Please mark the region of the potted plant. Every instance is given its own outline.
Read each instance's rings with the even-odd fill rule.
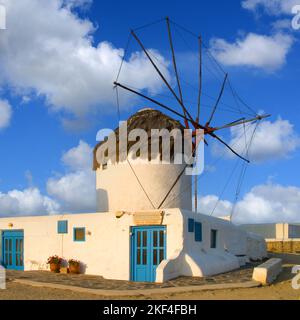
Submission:
[[[59,273],[60,271],[62,260],[63,259],[56,255],[49,257],[47,263],[48,265],[49,263],[50,267],[51,272]]]
[[[72,259],[70,259],[69,261],[68,259],[69,269],[70,273],[75,274],[80,274],[80,261]]]

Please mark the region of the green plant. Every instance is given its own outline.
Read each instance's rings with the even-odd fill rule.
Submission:
[[[50,256],[47,261],[47,264],[55,264],[59,265],[61,264],[63,259],[56,255],[52,256]]]
[[[80,265],[80,261],[73,259],[72,259],[68,260],[69,267],[70,266],[79,267]]]

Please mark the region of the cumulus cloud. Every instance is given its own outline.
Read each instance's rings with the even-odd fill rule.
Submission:
[[[31,174],[28,170],[25,175],[30,187],[24,190],[13,190],[6,193],[0,193],[0,216],[23,215],[40,215],[58,213],[96,212],[96,187],[95,174],[92,169],[92,149],[85,141],[80,141],[77,147],[71,149],[64,153],[62,157],[62,161],[66,168],[66,172],[58,176],[49,178],[47,182],[47,195],[43,195],[39,189],[33,186],[33,179]]]
[[[242,1],[242,8],[252,11],[255,11],[260,8],[264,10],[267,14],[277,16],[283,14],[292,14],[292,9],[294,6],[299,4],[299,0],[246,0]]]
[[[74,12],[72,8],[85,5],[91,1],[79,0],[24,0],[20,1],[2,0],[7,10],[7,29],[0,37],[0,82],[9,84],[18,93],[23,96],[29,93],[44,97],[51,109],[80,117],[100,111],[109,110],[109,105],[115,102],[115,96],[113,92],[113,84],[119,69],[124,51],[123,49],[117,48],[107,41],[94,44],[93,34],[95,29],[91,21],[82,19]],[[144,54],[135,51],[123,64],[122,81],[139,89],[149,90],[155,94],[161,90],[162,83]],[[167,61],[156,51],[152,49],[152,53],[159,60],[162,71],[169,77]]]
[[[289,121],[278,118],[275,122],[267,121],[260,123],[256,130],[250,147],[248,156],[251,162],[255,162],[257,163],[269,160],[274,160],[288,157],[288,156],[300,146],[300,137],[295,133],[293,125]],[[244,130],[242,126],[231,128],[231,137],[230,145],[234,147],[235,150],[241,154],[245,154],[245,141]],[[249,145],[253,132],[255,129],[256,125],[254,125],[246,132],[247,140],[247,145]],[[231,152],[227,155],[232,156]]]
[[[4,100],[0,100],[0,130],[5,128],[9,126],[12,114],[12,108],[8,101]]]
[[[286,34],[280,33],[271,36],[261,35],[253,33],[249,33],[243,38],[237,39],[234,43],[230,43],[223,39],[212,39],[210,43],[211,50],[216,58],[223,64],[229,66],[241,66],[259,68],[268,71],[274,71],[280,68],[285,64],[287,55],[292,46],[294,40],[292,36]]]
[[[67,173],[57,178],[50,178],[47,183],[47,190],[49,195],[61,203],[62,210],[70,212],[95,212],[96,208],[96,187],[95,174],[92,170],[92,149],[88,144],[81,140],[78,146],[69,150],[63,155],[62,160],[67,168]]]
[[[273,26],[274,30],[292,30],[291,20],[289,19],[280,19],[278,20],[277,20],[272,23],[272,28]]]
[[[201,213],[209,214],[213,213],[215,217],[216,216],[223,216],[230,215],[232,208],[232,204],[230,201],[224,200],[220,200],[219,202],[219,198],[215,195],[207,195],[199,198],[199,208]]]
[[[300,223],[300,217],[299,209],[300,205],[300,188],[293,186],[284,186],[277,184],[270,183],[256,186],[249,191],[236,205],[233,218],[233,222],[240,224],[243,223],[254,223],[277,222],[289,222]],[[218,197],[214,195],[210,195],[200,198],[200,211],[206,214],[210,214],[218,201]],[[230,216],[232,208],[232,202],[225,200],[221,200],[215,210],[214,216]]]
[[[39,215],[57,213],[60,208],[59,204],[54,200],[46,196],[42,195],[39,189],[35,188],[29,188],[24,190],[13,190],[6,193],[0,193],[0,216],[23,215]]]

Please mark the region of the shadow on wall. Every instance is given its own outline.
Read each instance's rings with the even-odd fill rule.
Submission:
[[[187,227],[186,218],[183,221],[183,228],[181,236],[183,240],[181,248],[175,251],[173,255],[167,259],[162,261],[159,265],[156,272],[156,283],[160,283],[176,278],[180,276],[193,276],[193,271],[190,264],[187,260],[187,256],[184,250],[185,242],[186,240],[184,235],[184,231]]]
[[[108,194],[106,190],[102,189],[97,189],[96,198],[97,196],[97,212],[107,212],[109,211],[109,207]]]
[[[234,227],[216,219],[206,218],[202,215],[193,214],[187,215],[183,214],[183,238],[182,247],[177,249],[171,257],[160,264],[157,270],[157,282],[163,282],[179,276],[189,276],[198,277],[209,276],[226,272],[239,268],[240,264],[238,258],[229,251],[224,249],[225,242],[221,240],[223,232],[230,234],[234,231]],[[188,218],[190,218],[202,225],[200,233],[198,231],[197,240],[196,237],[196,228],[192,231],[188,231]],[[218,234],[216,241],[217,241],[216,245],[212,245],[211,230],[217,230]]]

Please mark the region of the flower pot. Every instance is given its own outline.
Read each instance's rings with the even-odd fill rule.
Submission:
[[[59,273],[60,271],[60,264],[54,263],[50,263],[50,268],[51,272]]]
[[[70,266],[69,264],[69,272],[73,274],[80,274],[80,265],[75,265],[71,264]]]

